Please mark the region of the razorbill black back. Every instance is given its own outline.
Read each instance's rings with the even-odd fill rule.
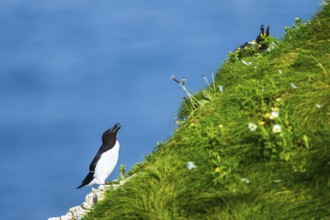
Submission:
[[[105,131],[102,136],[102,140],[103,144],[99,149],[89,167],[89,172],[85,178],[82,182],[80,186],[77,187],[77,189],[82,187],[86,185],[101,184],[105,184],[105,180],[109,177],[116,165],[118,160],[119,152],[120,145],[116,137],[117,133],[121,126],[118,122],[113,127]]]

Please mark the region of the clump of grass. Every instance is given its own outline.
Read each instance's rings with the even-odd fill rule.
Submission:
[[[212,74],[212,82],[210,83],[206,76],[203,73],[202,77],[206,83],[207,87],[207,88],[202,90],[200,93],[196,93],[192,95],[190,92],[188,95],[189,99],[185,98],[184,96],[183,101],[183,102],[179,109],[178,118],[180,119],[184,119],[193,112],[202,107],[208,102],[212,101],[213,100],[220,95],[223,91],[223,86],[221,85],[217,85],[215,82],[215,77],[213,73]],[[182,85],[183,84],[179,82],[181,81],[176,80],[176,82]]]
[[[246,47],[242,48],[237,48],[235,51],[231,52],[231,50],[228,54],[227,62],[231,62],[242,61],[245,65],[249,64],[243,59],[246,58],[261,57],[262,55],[270,52],[278,46],[279,42],[277,39],[271,36],[264,37],[262,43],[257,43],[254,41]],[[265,47],[268,49],[264,50],[260,50],[261,47]]]
[[[194,109],[199,108],[197,107],[201,105],[201,102],[190,93],[187,89],[185,85],[186,83],[186,79],[184,76],[181,81],[181,83],[178,79],[177,80],[173,74],[170,78],[172,80],[178,84],[187,95],[191,104],[191,105]]]
[[[153,152],[141,163],[134,168],[134,176],[121,187],[116,190],[108,191],[105,200],[97,204],[86,219],[326,219],[330,217],[329,205],[330,141],[330,95],[329,91],[330,49],[330,4],[325,4],[324,8],[309,22],[300,21],[287,31],[286,35],[271,52],[265,52],[258,55],[244,57],[238,62],[225,62],[210,82],[204,77],[207,88],[194,94],[186,92],[190,108],[180,112],[178,116],[185,117],[176,130],[166,143],[159,143]],[[226,91],[221,93],[217,89],[221,85]],[[187,81],[176,81],[182,87]],[[209,96],[205,96],[205,90]]]

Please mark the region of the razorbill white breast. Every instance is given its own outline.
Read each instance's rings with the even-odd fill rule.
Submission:
[[[85,178],[82,182],[80,186],[77,187],[77,189],[82,187],[86,185],[101,184],[105,184],[105,180],[107,179],[114,169],[117,163],[119,155],[119,151],[120,145],[117,139],[117,133],[121,126],[118,122],[113,127],[105,131],[102,136],[102,140],[103,144],[99,149],[89,167],[89,172]]]

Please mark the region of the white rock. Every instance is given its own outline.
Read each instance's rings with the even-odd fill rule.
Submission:
[[[91,210],[92,208],[92,204],[86,203],[88,202],[83,202],[81,205],[82,208],[87,210]]]
[[[92,192],[88,194],[87,195],[85,198],[85,202],[91,205],[95,204],[97,201],[97,199],[95,193],[97,192]]]
[[[98,191],[105,191],[112,186],[110,185],[100,185],[98,189]]]
[[[95,195],[96,199],[96,203],[97,202],[104,199],[104,192],[102,191],[98,192],[97,191]]]
[[[105,185],[100,185],[97,189],[93,188],[92,189],[90,193],[86,195],[85,200],[80,206],[77,206],[70,208],[67,214],[63,216],[59,217],[54,217],[47,219],[50,220],[81,220],[83,216],[87,214],[90,210],[92,210],[93,205],[97,203],[99,201],[103,200],[105,195],[106,189],[107,191],[110,187],[113,191],[119,187],[124,184],[124,183],[135,175],[129,177],[124,180],[119,181],[119,184]]]
[[[125,183],[128,179],[132,178],[134,175],[132,176],[127,178],[127,179],[119,181],[119,184],[105,185],[101,185],[97,188],[98,189],[92,188],[90,193],[86,195],[85,200],[80,206],[77,206],[70,208],[67,214],[63,216],[59,217],[54,217],[47,219],[50,220],[81,220],[83,216],[87,214],[90,210],[92,210],[93,205],[97,203],[99,201],[103,200],[105,195],[106,190],[110,188],[114,190]]]

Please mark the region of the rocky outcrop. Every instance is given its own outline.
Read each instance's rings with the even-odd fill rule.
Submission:
[[[104,199],[105,194],[106,190],[110,188],[110,189],[114,190],[125,183],[129,178],[122,180],[117,184],[107,185],[101,185],[96,189],[92,188],[92,191],[88,194],[86,195],[85,200],[82,204],[74,207],[70,208],[67,214],[60,217],[52,217],[47,219],[50,220],[80,220],[89,212],[90,212],[94,204]]]

